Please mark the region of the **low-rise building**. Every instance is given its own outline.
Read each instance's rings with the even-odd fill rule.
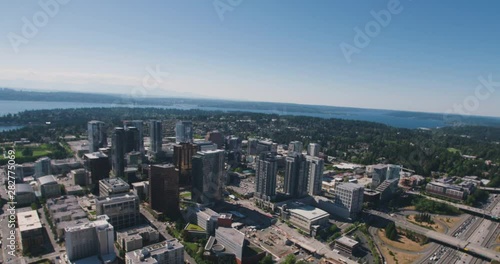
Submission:
[[[241,261],[243,254],[243,250],[247,242],[245,238],[245,234],[233,228],[220,227],[215,230],[215,237],[218,244],[224,246],[226,252],[229,253],[234,254],[237,259]]]
[[[126,253],[125,258],[125,263],[128,264],[170,264],[184,264],[184,246],[176,239],[171,239],[155,244],[130,252]]]
[[[220,215],[214,211],[209,208],[201,207],[197,206],[193,206],[188,208],[188,211],[190,222],[199,226],[205,230],[207,234],[213,234],[215,230],[217,223],[218,219]]]
[[[459,201],[465,200],[469,194],[470,194],[471,190],[458,185],[450,184],[447,183],[434,181],[435,182],[431,182],[426,185],[426,192],[439,196]]]
[[[124,193],[128,193],[130,189],[130,185],[122,179],[120,178],[107,178],[99,181],[99,195],[100,197],[104,197],[116,194]]]
[[[355,240],[345,236],[343,236],[335,240],[335,244],[334,248],[349,255],[351,255],[354,253],[355,253],[359,246],[359,242],[358,242]]]
[[[53,175],[48,175],[46,176],[38,177],[37,179],[37,183],[39,187],[41,194],[43,198],[48,198],[57,197],[61,196],[61,189],[56,179]]]
[[[74,185],[87,186],[89,183],[89,178],[86,172],[85,173],[85,169],[81,168],[81,169],[72,170],[70,173],[70,177],[72,178],[73,182]]]
[[[294,202],[283,205],[282,210],[282,218],[289,221],[292,225],[315,237],[316,232],[320,226],[322,226],[328,223],[329,215],[328,213],[322,210],[309,205]]]
[[[117,233],[117,241],[121,248],[126,252],[136,250],[148,245],[159,242],[159,232],[155,229],[148,225],[140,226],[122,230]]]
[[[24,183],[20,183],[22,184],[16,184],[15,186],[16,190],[15,201],[17,202],[17,206],[19,207],[28,206],[35,202],[36,201],[36,197],[35,192],[30,184]]]
[[[142,182],[138,182],[132,183],[133,192],[138,196],[141,201],[144,201],[146,197],[149,197],[149,181],[140,181]]]

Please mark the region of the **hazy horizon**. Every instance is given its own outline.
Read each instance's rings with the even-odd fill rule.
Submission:
[[[152,1],[147,3],[108,1],[104,2],[90,1],[84,3],[69,1],[48,13],[38,2],[6,2],[0,5],[3,25],[0,32],[4,39],[0,44],[0,60],[7,62],[0,66],[0,86],[8,88],[119,94],[129,96],[187,97],[243,101],[269,102],[434,113],[447,113],[499,117],[500,109],[498,88],[500,80],[499,52],[500,38],[491,32],[500,30],[494,6],[499,3],[482,4],[463,1],[443,1],[436,3],[413,1],[336,2],[318,1],[313,4],[300,1],[290,1],[286,4],[241,0],[221,11],[216,2]],[[41,12],[47,14],[46,24],[32,20]],[[366,25],[380,27],[376,34],[368,33]],[[36,33],[25,35],[29,24],[36,29]],[[157,71],[160,82],[151,74]],[[367,45],[357,43],[363,37]]]

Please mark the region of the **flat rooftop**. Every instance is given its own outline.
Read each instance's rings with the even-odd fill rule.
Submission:
[[[216,230],[216,236],[217,238],[217,234],[226,238],[230,240],[231,242],[235,243],[240,246],[243,247],[245,242],[245,234],[237,230],[232,228],[222,227],[218,227]]]
[[[311,221],[314,220],[325,217],[329,217],[329,215],[327,212],[315,207],[308,205],[301,205],[301,206],[290,209],[288,210],[291,212],[302,216],[306,218]]]
[[[90,153],[84,154],[85,157],[89,159],[96,159],[103,158],[107,158],[108,156],[100,152],[92,152],[94,153]]]
[[[37,211],[33,210],[30,211],[17,213],[17,219],[20,232],[36,229],[42,228],[42,226],[40,220],[38,216]]]
[[[359,244],[360,243],[355,240],[345,236],[342,236],[336,240],[336,243],[340,243],[341,244],[349,247],[353,247]]]

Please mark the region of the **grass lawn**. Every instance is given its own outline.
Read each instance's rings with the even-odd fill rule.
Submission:
[[[184,242],[184,246],[187,248],[191,249],[193,253],[194,252],[197,252],[199,247],[197,243],[188,242]]]
[[[193,224],[189,224],[186,228],[186,230],[199,231],[204,231],[204,229],[197,225]]]
[[[458,153],[456,152],[460,153],[460,150],[459,150],[455,148],[447,148],[448,151],[454,153]]]
[[[181,198],[186,199],[191,199],[192,195],[191,196],[191,192],[182,192],[180,195]]]
[[[378,245],[380,248],[388,264],[389,263],[396,263],[393,258],[397,259],[399,264],[407,264],[414,263],[422,255],[416,254],[426,249],[430,244],[423,245],[423,246],[405,237],[406,236],[399,235],[399,239],[397,241],[393,241],[385,237],[385,233],[383,229],[380,229],[377,233],[378,237],[384,242],[383,245]],[[397,251],[390,249],[384,245],[388,245],[395,248],[415,252],[415,254],[411,254],[404,252]],[[395,256],[390,256],[392,255],[388,252],[391,251]]]
[[[385,231],[381,228],[378,232],[378,234],[379,238],[386,244],[398,249],[400,249],[415,252],[419,252],[425,250],[429,245],[430,244],[421,245],[418,243],[413,241],[402,235],[399,235],[399,239],[395,241],[388,239],[385,235]]]

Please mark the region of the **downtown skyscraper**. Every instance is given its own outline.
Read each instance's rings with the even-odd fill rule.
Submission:
[[[193,141],[193,126],[191,121],[178,121],[175,128],[176,140],[177,143],[192,143]]]
[[[107,146],[107,138],[106,127],[104,122],[98,121],[92,120],[94,121],[89,121],[87,125],[87,129],[89,145],[89,151],[90,153],[98,151],[99,149]]]
[[[151,120],[149,130],[150,128],[150,143],[151,145],[150,150],[155,153],[161,152],[162,148],[162,122],[158,120]]]
[[[285,173],[283,190],[285,194],[294,197],[301,197],[307,195],[307,189],[308,179],[307,166],[305,156],[299,153],[295,152],[289,153],[285,160]]]
[[[141,152],[141,154],[144,154],[144,129],[143,120],[127,120],[123,122],[125,128],[131,127],[135,127],[137,130],[138,134],[137,138],[138,137],[137,141],[138,147],[137,151]]]
[[[125,132],[124,128],[120,127],[115,127],[112,136],[112,169],[115,177],[124,177],[125,159]]]
[[[226,178],[226,173],[224,163],[225,161],[224,150],[212,150],[210,151],[201,151],[192,157],[192,174],[193,180],[192,197],[194,202],[208,203],[220,201],[223,199],[223,189]]]

